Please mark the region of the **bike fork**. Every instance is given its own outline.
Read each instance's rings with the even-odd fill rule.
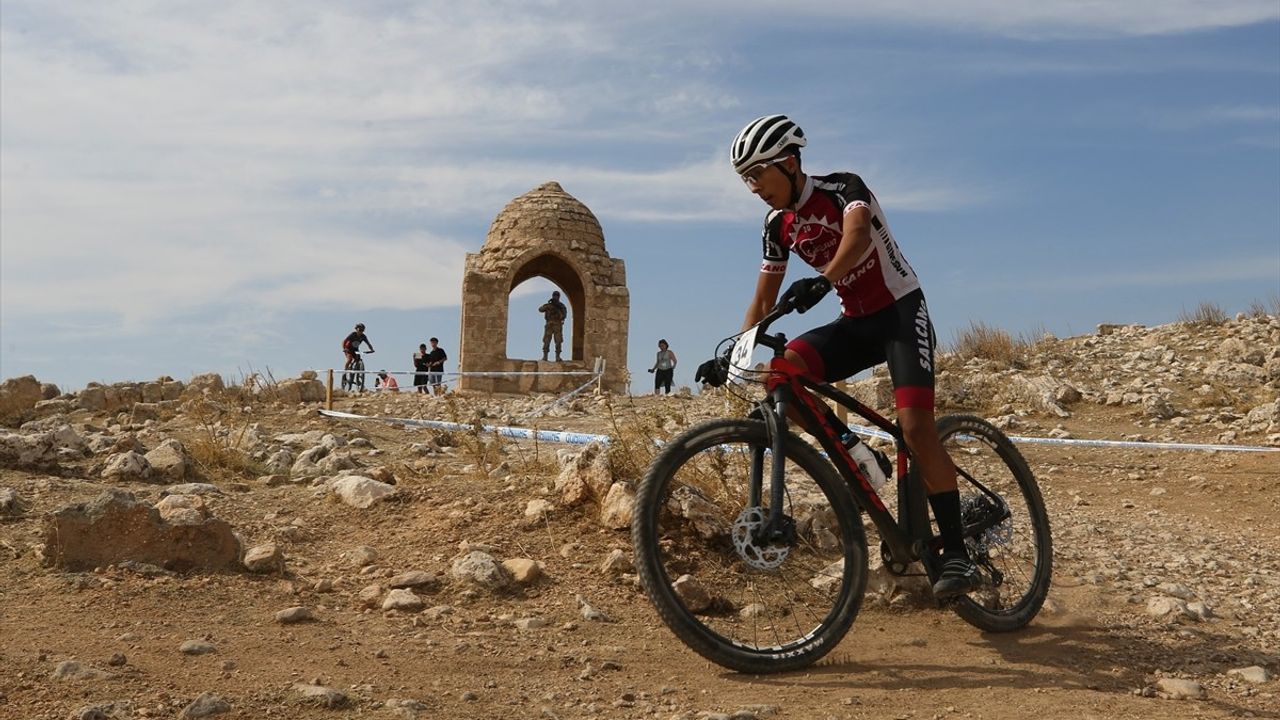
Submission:
[[[769,478],[769,516],[756,532],[756,540],[766,542],[781,533],[785,525],[783,513],[784,500],[785,458],[784,447],[786,436],[785,403],[779,398],[771,409],[762,406],[760,414],[765,422],[772,456]],[[759,507],[763,499],[764,469],[764,449],[760,448],[753,455],[752,460],[750,484],[748,492],[748,506]]]

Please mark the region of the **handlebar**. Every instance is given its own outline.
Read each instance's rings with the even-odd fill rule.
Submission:
[[[794,311],[794,305],[784,299],[765,315],[756,325],[756,345],[768,347],[776,352],[782,352],[785,348],[787,339],[782,333],[770,334],[766,331],[772,323]]]

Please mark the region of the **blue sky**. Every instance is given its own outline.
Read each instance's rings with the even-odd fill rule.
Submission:
[[[28,374],[74,389],[88,382],[270,369],[277,378],[340,364],[339,341],[357,320],[367,322],[380,366],[407,368],[416,345],[434,334],[456,358],[463,256],[480,248],[491,220],[510,199],[552,179],[596,212],[612,256],[626,260],[631,300],[630,366],[644,392],[657,338],[666,337],[681,359],[676,383],[690,384],[694,367],[738,326],[755,283],[763,205],[736,179],[725,158],[729,140],[750,118],[786,112],[807,130],[806,171],[858,171],[880,198],[899,243],[922,279],[943,342],[974,320],[1022,333],[1082,334],[1101,322],[1165,323],[1206,300],[1234,313],[1280,295],[1280,6],[1273,0],[862,2],[835,9],[825,2],[603,2],[1,2],[0,7],[0,377]],[[530,281],[511,297],[512,355],[536,356],[546,281]],[[786,322],[793,334],[837,312],[830,306]]]

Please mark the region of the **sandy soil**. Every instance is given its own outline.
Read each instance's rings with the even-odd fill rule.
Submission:
[[[91,705],[120,717],[174,717],[202,692],[216,693],[230,704],[226,718],[412,717],[387,701],[416,699],[422,718],[988,718],[1181,718],[1280,717],[1280,681],[1251,685],[1225,673],[1256,664],[1280,673],[1277,578],[1280,574],[1280,455],[1022,446],[1041,483],[1054,524],[1057,570],[1049,608],[1023,632],[983,635],[947,610],[913,602],[865,608],[843,644],[823,663],[799,674],[751,676],[725,672],[686,649],[660,622],[631,577],[608,576],[598,568],[610,549],[630,550],[627,532],[603,529],[589,510],[556,510],[544,524],[523,523],[525,503],[544,494],[556,472],[553,446],[509,443],[513,474],[497,478],[466,469],[476,461],[460,453],[423,459],[408,452],[430,432],[260,407],[254,417],[267,435],[320,428],[349,437],[366,436],[395,472],[401,500],[360,511],[315,495],[312,487],[214,479],[227,493],[207,499],[215,515],[229,521],[250,545],[275,539],[289,558],[285,576],[226,574],[151,577],[113,567],[75,574],[41,566],[30,546],[40,541],[41,514],[94,496],[109,485],[72,470],[60,476],[6,469],[2,485],[16,489],[31,506],[25,516],[0,524],[0,718],[64,719]],[[389,612],[361,608],[358,591],[383,577],[409,570],[445,572],[463,542],[489,545],[499,557],[528,557],[544,563],[544,580],[497,596],[445,583],[424,593],[428,606],[451,606],[449,614]],[[1146,612],[1145,581],[1185,583],[1217,608],[1206,622],[1155,619]],[[1140,430],[1114,409],[1094,406],[1061,423],[1076,436],[1117,438]],[[1207,690],[1204,700],[1173,700],[1139,694],[1162,677],[1194,678]],[[327,709],[305,704],[293,687],[296,682],[316,682],[346,693],[346,707]],[[51,679],[56,664],[70,658],[110,674],[96,679]],[[313,622],[279,625],[272,614],[296,604],[312,608]],[[609,432],[609,423],[588,413],[565,419],[563,426]],[[637,398],[628,411],[643,414],[658,404],[695,403],[681,398]],[[362,544],[378,550],[372,571],[350,561],[351,551]],[[217,650],[197,657],[179,653],[180,643],[203,639]],[[577,596],[609,615],[609,623],[583,619]],[[544,628],[521,631],[512,621],[533,616],[548,621]],[[154,502],[162,488],[139,484],[129,488]]]

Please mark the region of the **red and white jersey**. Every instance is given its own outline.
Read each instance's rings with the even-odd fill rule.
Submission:
[[[918,278],[894,240],[877,200],[859,176],[852,173],[834,173],[829,175],[808,177],[795,210],[774,210],[766,217],[763,235],[762,273],[785,274],[789,253],[793,251],[809,265],[822,272],[834,258],[842,238],[844,214],[856,208],[866,207],[871,213],[871,245],[844,277],[834,283],[844,316],[864,316],[885,308],[920,286]]]

